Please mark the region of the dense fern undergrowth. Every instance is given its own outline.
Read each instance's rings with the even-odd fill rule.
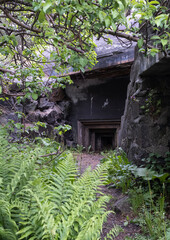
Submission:
[[[87,169],[83,175],[79,176],[75,160],[70,152],[64,152],[50,162],[48,158],[42,160],[41,155],[48,154],[49,148],[47,143],[42,147],[43,142],[26,146],[21,144],[9,143],[7,139],[5,130],[0,127],[0,240],[14,240],[19,239],[28,240],[74,240],[95,240],[100,239],[101,232],[103,223],[106,219],[109,213],[106,209],[106,204],[110,197],[102,195],[100,188],[104,183],[106,179],[106,164],[102,164],[94,171]],[[58,146],[54,144],[51,148],[56,149]]]

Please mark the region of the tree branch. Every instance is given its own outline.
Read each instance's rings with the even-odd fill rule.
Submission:
[[[76,52],[84,54],[85,52],[82,50],[67,44],[66,43],[67,48]]]
[[[27,3],[29,2],[25,3],[27,2],[20,0],[16,0],[18,1],[15,0],[15,2],[16,4],[20,4],[25,6],[32,7],[32,4]],[[1,0],[0,3],[1,4],[5,4],[6,3],[10,4],[10,3],[14,4],[14,0],[10,1],[12,0]]]
[[[111,30],[104,30],[103,32],[107,34],[111,34],[110,35],[119,37],[127,39],[127,40],[137,42],[139,39],[140,38],[132,36],[128,34],[127,34],[117,31],[116,32]]]
[[[0,8],[11,21],[17,24],[17,25],[22,27],[28,30],[33,31],[37,33],[41,33],[42,31],[39,29],[32,28],[29,26],[21,22],[15,18],[7,11],[2,7],[0,5]]]
[[[15,72],[8,69],[5,69],[0,67],[0,71],[6,73],[16,74],[15,73]]]
[[[130,41],[132,41],[137,42],[140,38],[139,37],[135,37],[128,34],[123,33],[118,31],[115,32],[111,30],[104,30],[103,32],[107,34],[109,34],[113,36],[124,38]],[[144,43],[148,45],[146,46],[151,49],[154,47],[152,46],[147,44],[145,40],[144,39]]]
[[[25,96],[25,93],[13,93],[15,94],[5,92],[4,90],[2,93],[7,96],[12,97],[14,97]]]
[[[60,156],[61,152],[57,152],[59,151],[48,154],[39,156],[40,157],[47,157],[57,155],[59,154]]]

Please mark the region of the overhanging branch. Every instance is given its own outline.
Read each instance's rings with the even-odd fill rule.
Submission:
[[[0,67],[0,71],[4,73],[8,73],[15,74],[15,72],[8,69],[5,69]]]
[[[22,27],[26,29],[37,33],[41,33],[42,31],[40,29],[32,28],[29,26],[21,22],[15,18],[7,11],[2,7],[0,5],[0,8],[11,21],[17,24],[17,25]]]
[[[110,35],[119,37],[127,39],[127,40],[137,42],[139,39],[140,38],[132,36],[128,34],[127,34],[117,31],[116,32],[111,30],[104,30],[103,32],[107,34],[111,34]]]
[[[130,41],[139,42],[137,41],[141,38],[138,37],[135,37],[128,34],[123,33],[118,31],[115,32],[111,30],[103,30],[104,33],[109,34],[113,36],[114,36],[126,39]],[[144,43],[148,45],[146,46],[151,49],[154,47],[152,46],[147,44],[145,40],[144,39]]]

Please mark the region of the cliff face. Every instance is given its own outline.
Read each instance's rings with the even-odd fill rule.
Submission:
[[[137,52],[134,63],[131,70],[130,82],[128,88],[124,114],[121,123],[121,129],[119,133],[119,144],[125,151],[128,155],[129,159],[137,164],[140,163],[141,159],[147,157],[149,153],[160,154],[161,156],[165,156],[166,152],[170,151],[170,67],[170,58],[166,57],[161,59],[151,58],[147,58]]]

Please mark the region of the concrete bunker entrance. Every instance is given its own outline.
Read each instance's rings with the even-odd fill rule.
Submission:
[[[87,151],[89,147],[90,147],[92,151],[99,151],[104,150],[115,149],[117,146],[117,140],[118,133],[120,126],[120,121],[108,120],[79,120],[78,123],[78,143],[79,145],[83,145],[86,149]]]

